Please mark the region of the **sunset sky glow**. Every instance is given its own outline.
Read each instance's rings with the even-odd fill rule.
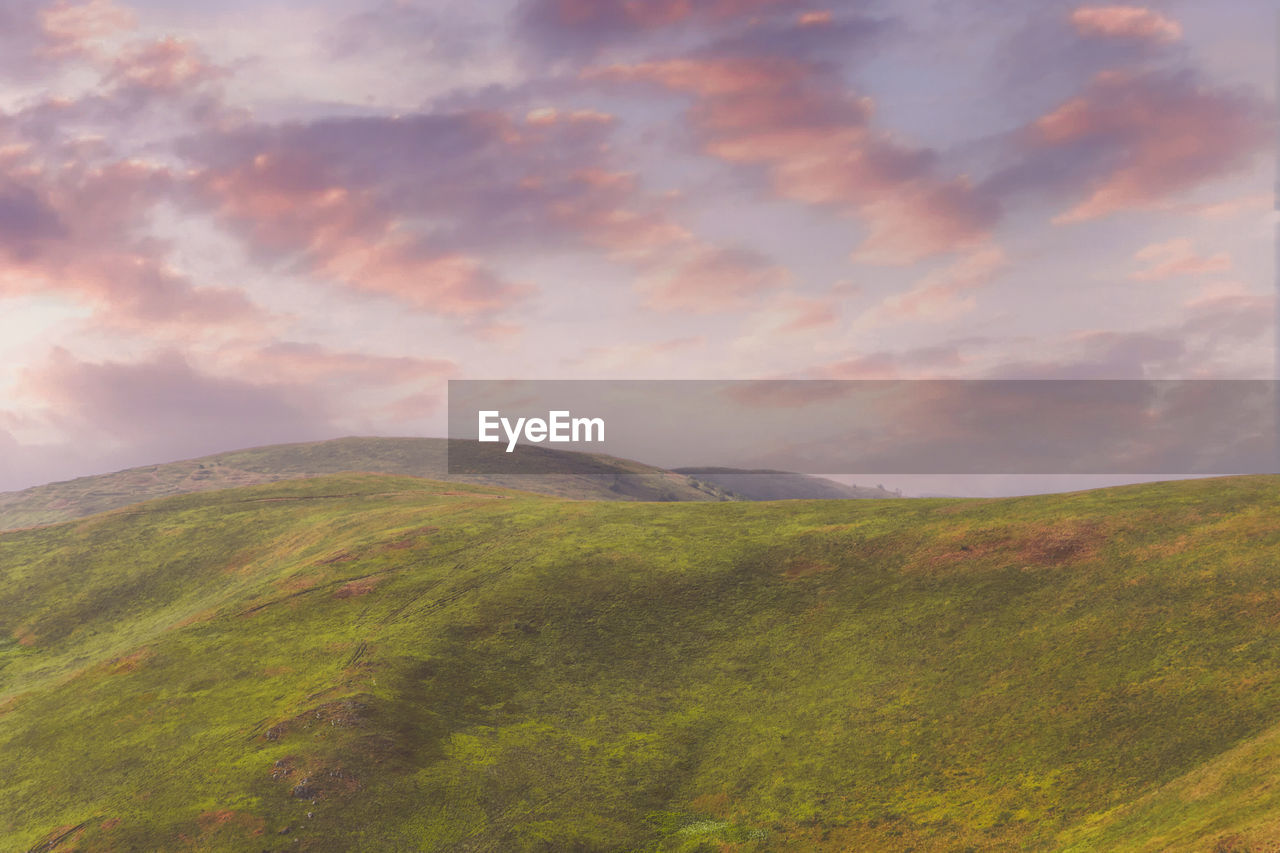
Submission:
[[[796,2],[792,0],[501,0],[478,2],[159,2],[0,0],[0,490],[253,445],[351,435],[442,435],[447,378],[1271,378],[1274,367],[1274,12],[1251,0],[1137,6],[1044,2]]]

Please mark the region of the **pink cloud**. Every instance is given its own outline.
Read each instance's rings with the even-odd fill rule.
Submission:
[[[25,369],[18,392],[41,408],[61,433],[92,448],[125,452],[135,463],[187,457],[231,448],[323,437],[331,431],[326,403],[312,389],[296,384],[274,384],[208,374],[193,366],[184,355],[174,351],[162,352],[140,361],[84,361],[64,349],[56,349],[47,361]]]
[[[222,78],[226,73],[208,61],[194,43],[170,37],[149,41],[132,44],[113,60],[108,77],[109,82],[119,86],[129,86],[162,92],[180,92]]]
[[[1131,279],[1139,281],[1163,281],[1178,277],[1227,272],[1232,269],[1232,259],[1229,253],[1221,252],[1207,256],[1197,254],[1192,239],[1183,237],[1157,244],[1148,245],[1134,254],[1134,258],[1149,265],[1129,275]]]
[[[217,354],[217,366],[201,362],[191,354],[168,348],[139,358],[87,359],[60,347],[19,371],[14,400],[24,406],[16,415],[0,409],[0,488],[24,486],[56,476],[66,476],[196,456],[243,447],[327,438],[355,431],[368,434],[371,424],[419,422],[433,414],[440,395],[430,390],[455,369],[453,363],[442,359],[395,357],[329,349],[321,345],[279,342],[258,348],[231,349]],[[26,435],[44,435],[42,446],[16,444],[6,431],[19,429]],[[25,465],[5,465],[9,451],[22,454]]]
[[[1086,329],[1036,340],[1023,361],[1006,347],[1000,362],[991,367],[987,375],[1000,378],[1073,379],[1117,379],[1266,378],[1272,375],[1275,353],[1273,341],[1275,301],[1273,294],[1253,291],[1236,282],[1210,282],[1181,304],[1182,318],[1165,324],[1137,329]]]
[[[1073,11],[1070,17],[1071,23],[1082,36],[1122,38],[1160,42],[1176,41],[1182,37],[1182,27],[1177,21],[1144,6],[1103,6],[1081,7]]]
[[[634,174],[613,172],[595,168],[578,170],[555,182],[555,190],[546,194],[547,213],[551,219],[575,233],[588,244],[609,251],[619,259],[642,263],[667,250],[695,242],[692,233],[649,204],[637,189]],[[536,192],[542,190],[545,184],[535,183],[528,187]]]
[[[617,122],[616,117],[610,114],[593,110],[582,110],[560,111],[553,107],[542,107],[528,112],[525,117],[526,123],[536,125],[550,125],[560,123],[581,123],[603,125],[611,125]]]
[[[233,360],[237,375],[252,376],[261,382],[340,383],[358,383],[367,387],[380,387],[410,383],[434,382],[458,373],[458,366],[453,360],[402,356],[381,356],[358,352],[332,350],[317,344],[276,341],[263,347],[252,349]]]
[[[460,252],[432,247],[403,228],[396,212],[382,206],[370,191],[342,186],[326,171],[325,164],[299,151],[272,150],[263,152],[232,168],[200,174],[196,183],[218,207],[219,217],[240,229],[260,251],[285,254],[301,253],[309,270],[352,289],[389,296],[420,310],[445,316],[478,317],[502,311],[531,292],[528,286],[504,281],[476,258]]]
[[[811,297],[798,294],[788,294],[770,311],[778,320],[777,328],[779,332],[803,334],[833,327],[838,322],[840,314],[835,299]]]
[[[1276,299],[1274,293],[1260,293],[1237,281],[1216,281],[1202,287],[1199,292],[1187,299],[1184,306],[1194,323],[1212,315],[1233,318],[1237,323],[1237,334],[1247,336],[1270,330],[1270,319],[1274,311]]]
[[[508,282],[486,267],[481,260],[459,253],[435,253],[424,249],[411,240],[398,241],[394,235],[386,235],[373,242],[346,241],[326,254],[318,269],[323,274],[352,288],[395,298],[403,303],[428,312],[448,316],[471,317],[502,312],[535,291],[531,285]]]
[[[829,11],[814,11],[801,13],[798,18],[798,23],[802,26],[818,26],[831,25],[833,18]]]
[[[25,163],[10,170],[16,177],[7,193],[0,193],[0,296],[58,291],[94,308],[98,322],[114,328],[183,328],[191,332],[210,326],[258,327],[264,317],[239,289],[197,285],[167,263],[168,244],[137,235],[148,211],[171,190],[171,177],[166,170],[135,162],[119,162],[91,168],[73,161],[61,164],[56,172],[39,161]]]
[[[531,296],[533,288],[500,276],[481,260],[495,250],[509,257],[546,251],[548,245],[567,251],[595,250],[638,271],[655,305],[737,305],[746,294],[771,287],[779,272],[760,270],[761,264],[726,266],[736,250],[708,245],[669,215],[672,198],[646,192],[634,172],[617,169],[611,151],[612,116],[592,110],[540,107],[515,117],[493,111],[342,120],[272,127],[255,126],[193,142],[196,159],[208,164],[191,179],[200,205],[208,207],[264,261],[289,261],[295,269],[352,290],[388,296],[420,310],[466,320],[474,333],[497,332],[493,319]]]
[[[967,366],[969,362],[958,344],[943,344],[898,351],[884,350],[858,355],[821,366],[814,372],[825,378],[845,380],[877,380],[926,379],[955,374],[957,370]]]
[[[641,366],[647,369],[656,362],[705,346],[707,340],[703,337],[679,337],[650,342],[626,343],[606,346],[588,347],[579,354],[564,360],[565,366],[586,368],[593,375],[599,375],[605,371],[632,369]]]
[[[561,45],[591,46],[614,39],[656,31],[695,21],[716,23],[753,16],[800,5],[800,0],[530,0],[524,4],[522,15],[525,25],[543,37]]]
[[[1192,212],[1209,219],[1233,218],[1245,214],[1255,214],[1274,209],[1275,205],[1275,199],[1272,193],[1256,193],[1211,203],[1192,205],[1188,209]]]
[[[999,247],[987,246],[976,250],[959,258],[947,266],[924,277],[910,291],[892,296],[874,311],[877,318],[888,320],[952,318],[971,310],[975,307],[974,294],[1009,266],[1008,258]]]
[[[48,43],[46,51],[50,56],[62,58],[67,57],[92,56],[99,54],[103,41],[130,31],[136,26],[136,17],[131,11],[108,0],[88,0],[84,2],[58,1],[40,10],[39,19],[41,29]]]
[[[973,247],[985,241],[999,214],[994,201],[981,195],[965,177],[947,179],[938,174],[933,152],[909,147],[872,125],[874,105],[869,97],[853,95],[823,69],[788,58],[682,59],[613,66],[586,72],[589,79],[629,83],[648,83],[695,96],[691,120],[706,153],[732,164],[765,168],[777,196],[809,205],[828,206],[855,215],[866,223],[870,233],[854,255],[857,260],[886,264],[910,263],[932,255]]]
[[[1260,105],[1245,97],[1199,85],[1190,76],[1107,72],[1097,75],[1085,91],[1039,119],[1028,129],[1027,144],[1033,149],[1056,152],[1065,157],[1073,150],[1093,152],[1100,173],[1086,183],[1086,197],[1054,221],[1067,224],[1102,217],[1124,210],[1154,208],[1167,198],[1244,167],[1271,142],[1269,119]]]
[[[666,311],[689,311],[697,313],[712,313],[742,306],[753,297],[787,287],[791,278],[789,272],[756,253],[744,250],[705,247],[672,270],[656,272],[647,277],[641,288],[648,293],[648,304],[654,308]]]

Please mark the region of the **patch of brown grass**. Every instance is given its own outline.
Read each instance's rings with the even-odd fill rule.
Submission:
[[[127,655],[111,659],[106,665],[109,675],[117,675],[136,671],[147,660],[154,656],[154,651],[149,647],[143,647]]]
[[[1050,523],[1017,525],[997,532],[986,530],[967,531],[957,534],[925,551],[920,560],[921,565],[933,569],[946,568],[989,558],[998,558],[1022,564],[1026,568],[1057,566],[1083,561],[1096,557],[1107,541],[1108,533],[1098,522],[1074,519],[1064,519]]]
[[[327,728],[346,728],[362,726],[369,713],[370,709],[367,696],[350,696],[325,703],[274,725],[267,729],[262,737],[269,741],[278,741],[300,731]]]
[[[384,576],[371,576],[371,577],[355,580],[341,586],[333,594],[335,598],[342,599],[362,596],[368,594],[382,581]]]
[[[691,811],[701,814],[706,814],[721,817],[727,814],[730,801],[727,793],[723,791],[715,794],[704,794],[693,799],[690,804]]]
[[[783,577],[789,580],[793,580],[833,571],[835,567],[826,562],[805,558],[794,558],[788,561],[783,572]]]
[[[202,812],[197,819],[201,835],[210,835],[226,828],[240,831],[234,833],[237,837],[244,838],[260,837],[265,829],[265,822],[263,818],[229,809]]]
[[[188,627],[195,624],[211,621],[218,613],[218,608],[209,608],[207,609],[190,614],[172,625],[166,630],[173,630]]]
[[[1065,519],[1058,522],[1031,528],[1021,544],[1017,555],[1025,561],[1042,565],[1054,565],[1088,559],[1095,556],[1106,541],[1106,534],[1097,523]]]

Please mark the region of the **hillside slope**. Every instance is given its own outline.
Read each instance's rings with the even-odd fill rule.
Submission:
[[[328,477],[166,499],[85,520],[0,535],[0,850],[413,851],[1266,850],[1280,842],[1280,791],[1273,785],[1280,701],[1280,477],[1200,480],[1009,500],[673,503],[573,502],[483,487],[371,475]]]
[[[727,497],[713,486],[693,487],[688,477],[629,460],[587,454],[565,453],[543,448],[527,448],[522,452],[535,461],[530,474],[499,476],[448,476],[445,438],[367,438],[351,437],[327,441],[270,446],[223,453],[196,459],[153,465],[33,487],[19,492],[0,493],[0,531],[69,520],[160,497],[345,472],[368,472],[431,478],[437,480],[502,486],[568,498],[603,500],[682,501],[721,500]],[[575,470],[574,474],[538,472],[537,463],[556,471]]]

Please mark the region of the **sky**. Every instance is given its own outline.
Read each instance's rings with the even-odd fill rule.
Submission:
[[[351,435],[443,435],[447,379],[1273,378],[1275,369],[1275,12],[1252,0],[1124,5],[976,0],[818,3],[795,0],[488,0],[445,2],[0,0],[0,490],[248,446]]]

